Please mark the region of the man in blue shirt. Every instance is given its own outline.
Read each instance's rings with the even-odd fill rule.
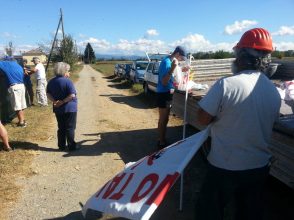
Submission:
[[[174,91],[174,86],[173,84],[174,78],[173,74],[175,69],[178,65],[178,61],[183,61],[186,57],[186,52],[184,48],[180,46],[177,46],[172,54],[162,60],[159,69],[157,92],[158,97],[157,100],[157,105],[159,109],[158,132],[159,133],[158,148],[161,149],[169,145],[166,140],[166,131],[171,107],[172,99]]]
[[[53,102],[53,111],[55,114],[58,124],[58,130],[57,134],[58,138],[58,145],[59,149],[63,151],[67,148],[71,151],[77,150],[76,143],[74,139],[75,135],[76,122],[77,112],[77,104],[76,91],[72,81],[68,79],[70,66],[66,63],[62,62],[59,62],[54,65],[54,72],[56,76],[49,81],[47,87],[47,93],[48,99]]]
[[[24,109],[27,108],[25,96],[24,77],[24,73],[22,67],[12,58],[8,57],[4,59],[6,60],[0,61],[0,70],[6,77],[6,79],[10,100],[12,107],[16,113],[18,118],[18,121],[17,126],[22,127],[26,127],[26,123],[24,117]]]

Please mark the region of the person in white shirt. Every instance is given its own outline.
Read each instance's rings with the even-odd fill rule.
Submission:
[[[37,103],[41,106],[47,106],[48,104],[46,93],[46,89],[47,83],[45,69],[43,64],[41,63],[39,58],[37,57],[33,57],[32,61],[35,65],[35,69],[34,67],[30,72],[30,74],[35,74],[36,82],[36,95]]]
[[[226,77],[219,80],[213,85],[207,94],[199,103],[198,120],[200,124],[205,125],[211,124],[211,149],[208,155],[208,173],[201,190],[195,211],[195,219],[199,220],[203,219],[208,220],[219,220],[224,218],[224,209],[232,200],[236,208],[235,219],[242,220],[257,220],[262,219],[262,202],[261,198],[263,187],[269,172],[271,154],[268,148],[274,122],[278,118],[281,101],[278,91],[266,75],[271,59],[270,55],[273,50],[272,41],[271,37],[268,31],[262,28],[254,28],[244,33],[237,45],[233,48],[236,58],[232,66],[233,76]]]

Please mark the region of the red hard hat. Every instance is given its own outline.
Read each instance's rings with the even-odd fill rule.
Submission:
[[[262,28],[255,28],[245,32],[242,36],[240,40],[234,48],[251,48],[259,50],[263,50],[273,52],[272,39],[268,31]]]

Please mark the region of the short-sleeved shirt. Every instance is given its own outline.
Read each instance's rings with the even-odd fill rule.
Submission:
[[[171,67],[172,62],[169,56],[165,58],[161,61],[159,68],[158,81],[157,88],[157,92],[160,93],[169,92],[170,90],[174,88],[173,85],[173,76],[171,76],[170,80],[169,80],[167,85],[165,87],[162,83],[162,78],[167,75]]]
[[[24,82],[25,86],[32,86],[31,77],[29,74],[24,74]],[[26,69],[29,70],[30,70],[30,67],[26,66]]]
[[[205,97],[199,103],[200,107],[215,118],[211,128],[211,137],[212,139],[211,150],[208,156],[208,161],[213,165],[217,167],[229,170],[244,170],[258,168],[267,165],[271,156],[268,147],[271,136],[273,124],[278,116],[281,103],[279,93],[271,81],[262,73],[255,71],[244,71],[239,74],[218,80],[211,88]]]
[[[49,81],[47,87],[47,93],[49,93],[54,99],[55,100],[62,100],[64,99],[71,94],[75,94],[76,96],[76,90],[71,80],[65,77],[57,76],[56,76]],[[74,97],[72,101],[68,102],[57,108],[53,108],[53,112],[57,114],[61,114],[69,112],[77,112],[77,97]]]
[[[42,63],[38,63],[35,67],[35,68],[37,71],[35,74],[36,80],[45,79],[46,79],[45,69],[43,64]]]
[[[6,78],[7,85],[8,87],[14,84],[19,84],[24,83],[24,75],[23,68],[15,61],[0,61],[0,70],[5,74]]]

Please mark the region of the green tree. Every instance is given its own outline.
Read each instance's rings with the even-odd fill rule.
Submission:
[[[211,51],[207,52],[198,52],[193,54],[193,57],[196,59],[219,59],[230,58],[234,57],[233,53],[221,50],[214,52]]]
[[[284,52],[285,57],[294,57],[294,50],[288,50]]]
[[[63,62],[65,62],[69,64],[73,67],[76,63],[78,60],[78,55],[76,46],[71,36],[69,35],[67,35],[61,42],[60,48],[59,52]]]
[[[52,56],[51,60],[54,62],[64,62],[68,63],[71,67],[72,71],[75,67],[76,62],[77,64],[78,59],[78,55],[75,43],[74,42],[74,41],[70,35],[65,35],[64,39],[59,42],[60,43],[56,42],[55,49],[52,54]]]
[[[216,51],[213,56],[214,59],[219,59],[230,58],[234,57],[232,53],[221,50],[217,51]]]
[[[85,49],[84,54],[84,62],[87,63],[94,63],[96,59],[94,51],[90,43],[88,43]]]
[[[271,56],[274,57],[279,58],[277,59],[282,59],[284,56],[284,52],[275,50],[275,51],[272,52]]]

